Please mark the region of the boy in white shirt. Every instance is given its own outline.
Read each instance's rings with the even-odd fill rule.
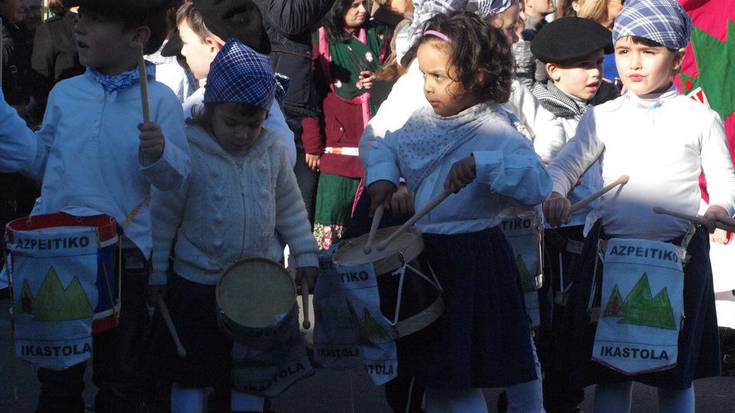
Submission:
[[[178,188],[189,173],[189,153],[184,132],[184,119],[178,100],[167,87],[152,80],[152,66],[148,69],[149,84],[150,122],[143,123],[139,72],[137,65],[141,48],[148,54],[157,50],[165,36],[165,15],[168,5],[164,0],[137,1],[129,0],[116,1],[82,0],[69,5],[81,7],[75,33],[80,61],[88,69],[84,74],[59,82],[50,94],[42,128],[36,135],[20,126],[20,119],[1,101],[4,120],[13,124],[14,134],[0,136],[0,142],[9,141],[27,145],[23,155],[30,161],[14,162],[3,152],[3,167],[24,172],[42,181],[42,192],[32,214],[63,212],[79,216],[106,214],[114,217],[123,229],[121,294],[122,302],[118,327],[95,335],[93,342],[93,380],[99,389],[95,402],[96,412],[137,412],[142,409],[143,385],[142,344],[148,317],[145,296],[148,277],[148,260],[152,250],[151,222],[148,202],[151,185],[163,191]],[[63,370],[37,369],[41,386],[37,412],[83,413],[85,409],[83,395],[85,362]]]
[[[698,180],[701,170],[706,174],[710,196],[710,206],[704,216],[711,223],[718,221],[733,224],[731,217],[735,206],[735,175],[726,142],[723,125],[717,114],[706,107],[678,93],[671,79],[679,71],[691,31],[691,20],[675,0],[634,0],[627,2],[616,20],[613,35],[616,63],[627,93],[619,98],[588,110],[582,118],[574,138],[556,156],[548,168],[554,182],[554,191],[544,205],[545,216],[551,224],[558,225],[569,221],[570,202],[566,195],[589,166],[601,158],[603,180],[608,183],[625,174],[630,176],[628,183],[603,197],[597,207],[588,214],[585,229],[588,234],[579,271],[569,302],[573,329],[568,335],[570,352],[578,358],[568,365],[580,365],[572,374],[584,385],[596,383],[595,412],[630,412],[632,380],[658,387],[660,412],[694,412],[693,379],[719,375],[719,346],[707,233],[700,229],[686,242],[689,222],[667,215],[656,215],[651,208],[658,206],[687,215],[697,215],[700,198]],[[634,238],[688,245],[683,284],[683,313],[686,317],[678,333],[678,352],[675,367],[663,371],[625,375],[590,361],[591,334],[588,305],[596,274],[597,239],[611,238]]]

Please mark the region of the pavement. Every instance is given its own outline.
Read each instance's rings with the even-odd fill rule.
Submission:
[[[362,369],[356,370],[340,371],[319,369],[315,375],[296,384],[283,394],[273,400],[272,409],[279,413],[374,413],[391,412],[384,399],[382,387],[374,386]],[[38,394],[38,385],[33,367],[12,357],[8,333],[9,329],[8,300],[3,298],[0,303],[0,413],[33,413]],[[735,413],[735,377],[718,377],[695,381],[696,403],[696,411],[707,413]],[[634,389],[633,413],[657,412],[656,389],[643,385],[636,385]],[[495,405],[500,390],[490,389],[485,392],[490,413],[496,412]],[[95,388],[91,383],[91,376],[88,370],[85,397],[91,407]],[[582,406],[584,412],[592,412],[593,388],[586,388],[586,398]],[[16,385],[18,394],[17,401],[13,395],[13,381]]]

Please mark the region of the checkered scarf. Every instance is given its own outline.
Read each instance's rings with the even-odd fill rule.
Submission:
[[[613,31],[613,43],[622,37],[629,36],[641,37],[655,42],[672,49],[678,49],[688,46],[692,28],[692,22],[690,18],[676,0],[629,0],[625,5],[620,14],[615,20]]]
[[[414,8],[414,13],[412,23],[399,32],[396,39],[398,53],[401,57],[419,38],[423,32],[423,28],[428,20],[438,14],[448,14],[455,11],[462,10],[474,12],[484,19],[494,16],[506,10],[512,6],[516,0],[413,0]]]
[[[244,102],[268,110],[276,94],[278,88],[276,79],[269,57],[258,53],[246,45],[233,38],[230,38],[211,64],[205,91],[204,102]]]
[[[589,107],[589,105],[581,104],[570,97],[560,90],[550,81],[545,85],[537,82],[532,89],[532,93],[543,107],[548,110],[557,117],[566,118],[573,118],[579,120]]]

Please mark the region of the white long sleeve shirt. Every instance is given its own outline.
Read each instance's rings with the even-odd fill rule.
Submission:
[[[728,149],[723,125],[717,114],[705,106],[682,95],[673,86],[655,99],[643,99],[631,93],[587,111],[580,122],[575,137],[559,153],[548,168],[554,183],[554,191],[565,195],[589,165],[601,156],[603,181],[608,184],[622,175],[628,175],[630,179],[628,183],[602,197],[600,203],[588,216],[585,230],[588,231],[597,219],[601,219],[606,232],[618,236],[666,241],[682,235],[687,229],[687,222],[667,215],[656,215],[651,209],[656,206],[691,215],[697,215],[700,200],[699,175],[702,170],[707,178],[711,204],[723,206],[732,216],[735,206],[735,173]]]
[[[22,120],[15,109],[5,103],[4,94],[0,88],[0,99],[4,103],[0,105],[0,172],[15,172],[28,167],[34,158],[36,152],[37,140],[32,131],[26,125],[25,121]]]
[[[496,226],[501,222],[500,213],[509,207],[522,205],[531,206],[539,204],[545,200],[551,189],[551,181],[540,159],[531,146],[531,142],[514,129],[508,118],[508,114],[496,104],[479,104],[451,117],[442,117],[434,113],[432,108],[421,108],[413,114],[404,127],[376,141],[369,155],[366,180],[368,186],[379,180],[387,180],[397,186],[401,177],[405,177],[409,190],[415,192],[416,210],[419,210],[442,191],[445,179],[454,163],[472,154],[476,164],[476,180],[457,193],[452,195],[416,224],[424,233],[449,234],[473,232]],[[443,154],[447,147],[455,140],[462,141],[456,148]]]
[[[24,172],[42,180],[41,195],[32,214],[52,213],[61,211],[76,215],[91,215],[103,213],[113,216],[123,228],[124,233],[146,256],[150,255],[152,246],[150,213],[148,201],[151,185],[161,190],[171,190],[179,187],[189,172],[190,166],[189,152],[184,133],[184,120],[179,101],[169,88],[149,78],[149,100],[151,120],[159,125],[165,137],[165,147],[161,158],[147,167],[139,163],[139,131],[137,126],[142,120],[140,87],[135,86],[109,93],[90,75],[86,73],[58,83],[50,94],[41,130],[37,134],[37,144],[34,161]]]

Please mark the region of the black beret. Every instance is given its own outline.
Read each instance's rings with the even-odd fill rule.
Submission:
[[[207,29],[225,41],[232,37],[245,44],[261,54],[269,54],[271,50],[271,44],[264,26],[261,12],[252,0],[193,0],[193,4],[202,16]],[[174,56],[179,54],[182,44],[178,31],[175,31],[162,51],[163,56]]]
[[[78,6],[83,9],[91,10],[104,16],[117,16],[131,18],[140,16],[144,17],[150,14],[165,11],[174,6],[175,6],[175,0],[64,0],[63,4],[67,7],[73,7]]]
[[[563,64],[572,63],[601,49],[607,54],[613,51],[612,35],[610,31],[594,21],[589,19],[576,17],[564,17],[553,21],[543,26],[536,35],[531,44],[531,50],[535,57],[542,62]]]

